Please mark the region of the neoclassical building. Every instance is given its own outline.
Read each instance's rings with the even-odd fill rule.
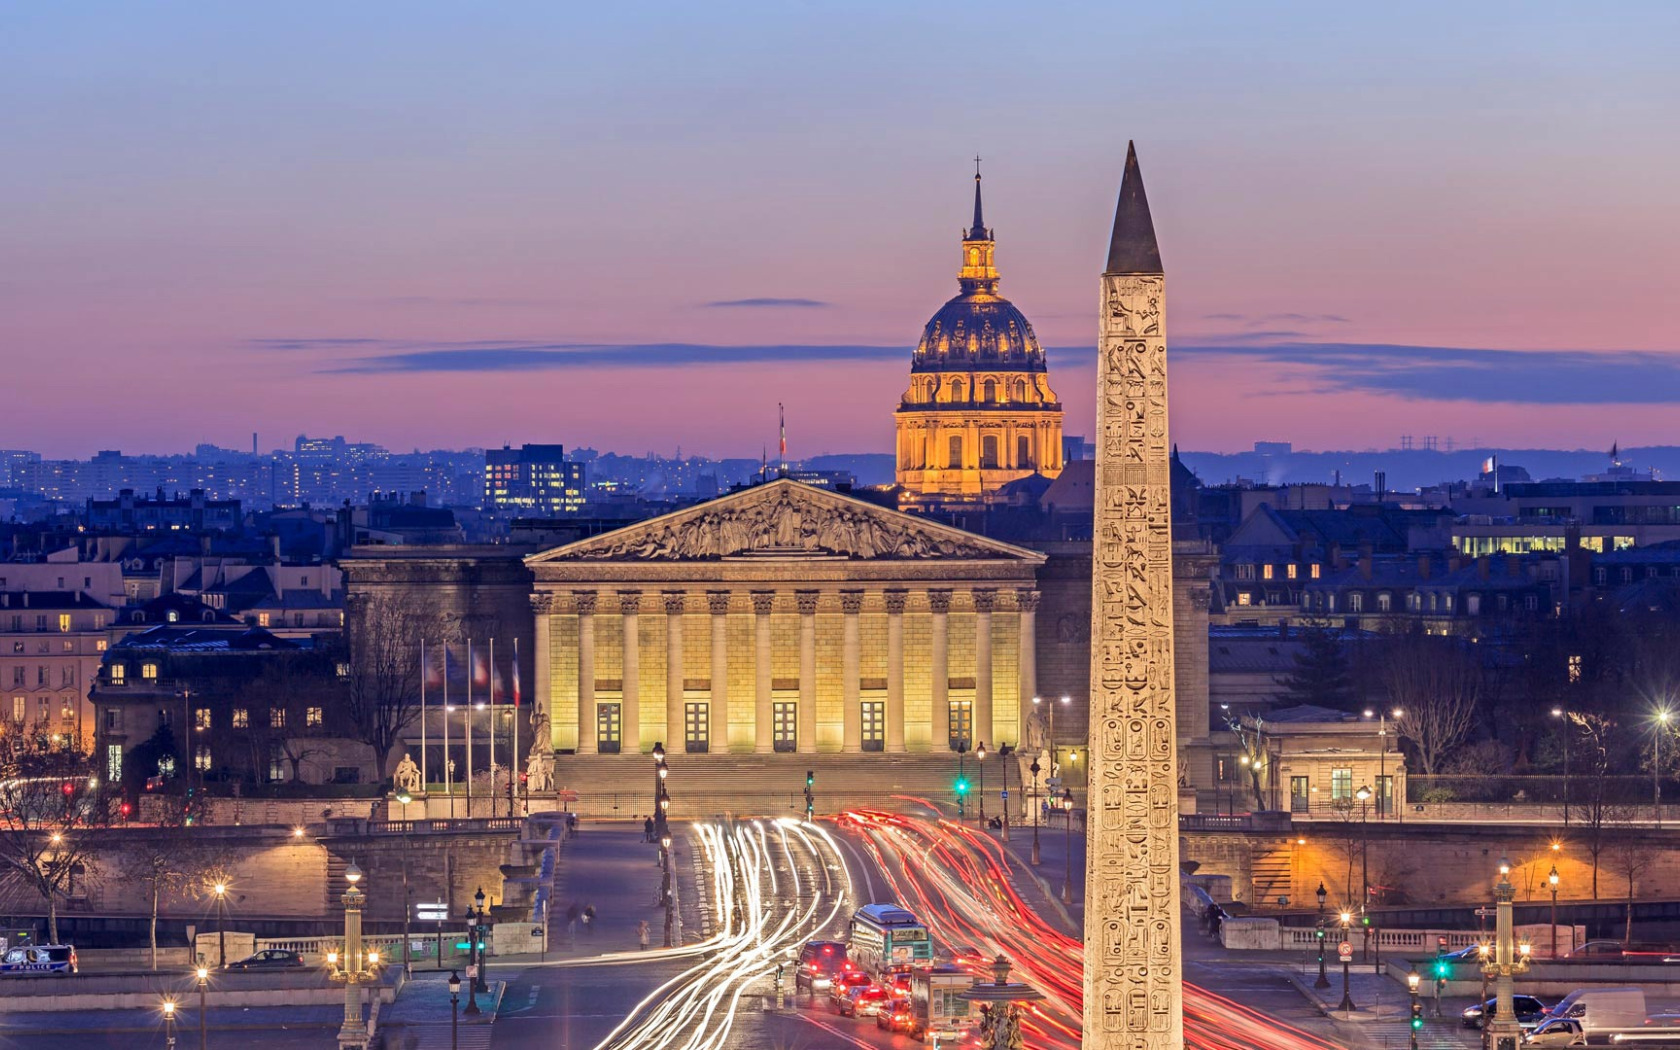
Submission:
[[[1024,739],[1024,714],[1036,689],[1036,577],[1045,555],[785,479],[531,556],[538,739],[545,721],[552,749],[582,754],[648,752],[657,741],[676,753],[928,753]]]
[[[994,262],[995,240],[982,218],[980,175],[976,174],[973,224],[963,235],[959,294],[944,304],[927,324],[913,355],[910,383],[896,412],[896,478],[903,507],[990,500],[1008,483],[1037,473],[1052,479],[1062,471],[1062,407],[1049,384],[1045,355],[1023,313],[998,293],[999,274]]]

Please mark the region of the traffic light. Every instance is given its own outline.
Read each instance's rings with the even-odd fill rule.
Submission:
[[[74,792],[74,787],[72,783],[67,781],[62,784],[62,791],[66,798],[70,797]]]
[[[811,820],[814,816],[814,771],[806,770],[806,785],[804,791],[805,808],[807,820]]]
[[[814,785],[814,771],[808,769],[805,776],[806,788],[811,789]]]
[[[965,778],[958,778],[954,786],[955,792],[959,797],[963,797],[967,795],[969,789],[969,785]]]
[[[1326,935],[1325,929],[1321,926],[1320,926],[1315,930],[1317,939],[1321,941],[1325,939]]]
[[[1411,1028],[1414,1032],[1423,1028],[1423,1007],[1421,1002],[1414,995],[1411,1007],[1411,1017],[1410,1022]]]
[[[1434,976],[1436,980],[1446,980],[1450,978],[1450,974],[1451,968],[1448,960],[1442,958],[1435,961],[1433,968],[1434,972]]]

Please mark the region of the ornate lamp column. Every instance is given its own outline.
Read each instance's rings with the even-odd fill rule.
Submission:
[[[1513,927],[1513,903],[1515,890],[1509,878],[1511,862],[1502,858],[1499,870],[1500,880],[1494,888],[1496,907],[1496,936],[1493,961],[1484,965],[1484,972],[1494,980],[1496,1008],[1491,1021],[1483,1020],[1492,1050],[1517,1050],[1521,1037],[1521,1028],[1514,1011],[1514,975],[1528,971],[1530,945],[1515,943]]]
[[[342,898],[345,911],[345,935],[343,952],[330,979],[345,983],[345,1006],[343,1022],[337,1038],[339,1050],[364,1050],[368,1040],[367,1027],[362,1015],[362,996],[359,985],[375,978],[378,959],[377,953],[364,952],[362,937],[362,910],[364,897],[358,886],[363,874],[353,861],[344,872],[349,885]]]

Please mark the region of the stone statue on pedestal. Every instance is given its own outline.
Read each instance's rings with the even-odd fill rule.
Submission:
[[[393,773],[393,784],[397,792],[412,795],[418,794],[422,792],[421,774],[419,768],[406,752]]]
[[[528,756],[527,773],[527,788],[530,793],[537,794],[553,793],[554,789],[554,758],[550,751],[545,749],[541,751],[534,751]]]

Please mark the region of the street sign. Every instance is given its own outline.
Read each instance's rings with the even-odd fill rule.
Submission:
[[[1353,945],[1348,941],[1343,941],[1338,944],[1338,954],[1341,959],[1349,959],[1353,953]]]
[[[1062,787],[1062,779],[1058,776],[1052,776],[1046,781],[1047,790],[1054,792],[1059,791]]]
[[[439,922],[446,921],[449,917],[448,903],[441,901],[435,902],[416,902],[415,907],[416,918],[420,921],[430,921]]]

